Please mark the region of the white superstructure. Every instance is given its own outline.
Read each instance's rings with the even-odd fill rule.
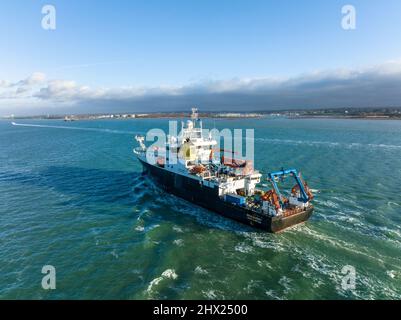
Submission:
[[[223,156],[219,159],[215,157],[220,155],[221,150],[215,148],[218,144],[216,140],[212,139],[211,135],[205,137],[202,126],[202,122],[198,116],[198,109],[192,108],[191,118],[185,122],[182,122],[181,130],[178,136],[168,136],[165,147],[150,151],[155,154],[156,161],[155,165],[174,173],[184,175],[200,181],[205,186],[213,188],[217,186],[221,197],[227,194],[249,196],[254,195],[256,184],[260,182],[261,176],[259,172],[254,170],[251,162],[243,160],[234,161],[230,163],[226,163]],[[146,155],[147,148],[143,144],[144,138],[136,136],[136,140],[140,143],[140,147],[134,150],[143,161],[147,162]]]

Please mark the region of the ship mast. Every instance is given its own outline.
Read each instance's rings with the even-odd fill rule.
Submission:
[[[199,122],[200,128],[202,131],[202,123],[199,119],[198,108],[195,107],[191,108],[192,112],[191,117],[193,124],[194,129],[196,126],[196,122]]]

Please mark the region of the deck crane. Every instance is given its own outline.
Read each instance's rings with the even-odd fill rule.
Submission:
[[[300,193],[300,197],[298,200],[304,203],[307,203],[311,198],[310,192],[308,192],[305,188],[304,184],[301,179],[296,169],[283,169],[280,171],[269,173],[268,174],[269,180],[271,181],[274,191],[275,191],[279,198],[280,204],[283,205],[284,201],[277,184],[276,182],[276,178],[283,178],[287,175],[289,175],[293,176],[296,181],[298,188],[299,186]]]

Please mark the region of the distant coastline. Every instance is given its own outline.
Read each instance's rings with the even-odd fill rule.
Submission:
[[[244,112],[200,112],[200,118],[229,119],[237,119],[242,118],[246,119],[270,117],[274,118],[303,119],[355,119],[378,120],[401,120],[401,107],[397,108],[348,108],[326,109],[283,110]],[[21,119],[52,120],[62,120],[66,122],[84,120],[94,120],[141,119],[164,118],[186,118],[189,112],[154,112],[152,113],[115,113],[93,114],[64,114],[46,115],[24,116],[15,116],[13,115],[0,117],[3,120]]]
[[[329,109],[309,110],[305,110],[297,111],[294,115],[290,115],[290,118],[297,119],[351,119],[374,120],[401,120],[401,107],[397,108],[349,108]]]

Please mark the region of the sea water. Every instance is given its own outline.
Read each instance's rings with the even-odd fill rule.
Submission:
[[[255,165],[262,173],[292,167],[299,169],[311,188],[315,190],[315,212],[309,221],[279,234],[268,234],[232,221],[163,192],[148,177],[141,175],[141,167],[131,150],[135,147],[134,134],[144,134],[151,128],[169,129],[166,119],[143,119],[65,122],[58,120],[20,120],[16,126],[9,121],[0,121],[0,299],[387,299],[401,299],[401,121],[310,119],[267,119],[205,120],[204,127],[255,129]],[[41,285],[44,265],[54,266],[56,273],[56,290],[44,290]],[[347,265],[355,270],[355,287],[344,286],[344,269]]]

